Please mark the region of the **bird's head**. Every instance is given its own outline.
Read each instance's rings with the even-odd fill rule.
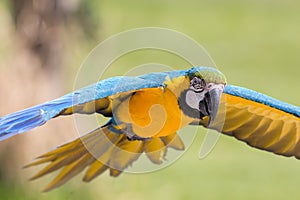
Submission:
[[[214,68],[206,67],[194,67],[187,71],[186,76],[189,82],[189,86],[186,90],[181,93],[179,100],[180,105],[184,113],[189,116],[194,118],[201,119],[206,116],[210,117],[209,118],[209,126],[215,119],[217,114],[221,96],[223,91],[226,84],[226,80],[224,75],[221,72]]]

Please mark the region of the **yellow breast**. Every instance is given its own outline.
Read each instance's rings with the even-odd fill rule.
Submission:
[[[129,98],[126,101],[122,102],[116,112],[120,122],[124,122],[132,125],[132,129],[135,134],[142,137],[165,136],[173,133],[192,122],[193,119],[183,114],[178,103],[178,98],[176,94],[168,88],[164,89],[160,88],[150,88],[137,91]]]

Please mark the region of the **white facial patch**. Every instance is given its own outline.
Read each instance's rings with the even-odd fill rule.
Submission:
[[[199,106],[200,101],[204,100],[205,94],[214,89],[217,89],[223,91],[225,86],[226,85],[220,84],[210,83],[208,84],[207,84],[205,88],[204,88],[202,92],[197,92],[197,90],[192,86],[191,85],[190,90],[187,91],[186,96],[186,103],[189,107],[200,111]]]
[[[186,97],[186,103],[189,107],[194,109],[199,110],[199,102],[203,100],[204,98],[204,94],[203,92],[199,93],[197,93],[191,90],[189,90],[188,92],[187,90]]]

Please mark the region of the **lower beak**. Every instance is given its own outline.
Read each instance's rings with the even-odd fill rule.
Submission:
[[[205,98],[205,99],[207,103],[208,112],[210,119],[209,117],[208,127],[210,127],[215,120],[217,115],[220,102],[220,100],[223,90],[219,88],[214,88],[208,92]]]

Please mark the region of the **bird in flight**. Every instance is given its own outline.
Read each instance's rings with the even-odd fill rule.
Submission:
[[[35,166],[41,164],[48,163],[45,167],[31,178],[32,180],[57,170],[62,170],[43,191],[48,191],[61,185],[82,171],[86,169],[82,181],[89,182],[108,169],[110,175],[116,177],[126,168],[139,158],[143,152],[154,164],[162,164],[168,148],[179,150],[184,150],[184,145],[177,131],[188,125],[200,125],[210,129],[214,129],[226,135],[232,136],[256,148],[272,152],[279,155],[300,158],[300,108],[280,101],[263,94],[244,88],[227,84],[225,77],[219,70],[209,67],[194,67],[187,70],[151,73],[135,77],[123,76],[109,78],[63,96],[57,99],[1,117],[0,122],[0,140],[6,139],[14,135],[28,131],[45,123],[49,120],[58,116],[76,114],[91,114],[98,113],[108,118],[108,122],[102,126],[70,142],[57,147],[53,150],[40,156],[32,163],[24,167]]]

